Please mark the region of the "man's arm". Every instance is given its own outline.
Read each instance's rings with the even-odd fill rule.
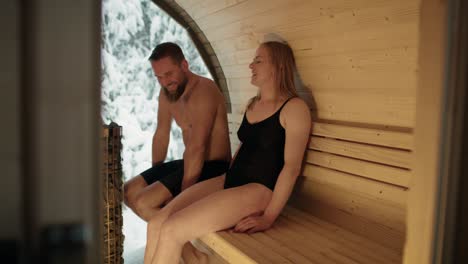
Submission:
[[[171,122],[172,118],[169,110],[169,106],[164,94],[160,90],[159,98],[158,103],[159,101],[157,121],[157,126],[154,136],[153,134],[152,149],[152,165],[155,165],[164,161],[166,157],[167,152],[169,143]]]
[[[182,183],[182,191],[194,184],[199,177],[203,166],[206,150],[217,113],[217,108],[219,101],[216,94],[210,89],[201,89],[192,95],[188,111],[189,119],[191,123],[191,127],[187,145],[184,154],[184,175]]]

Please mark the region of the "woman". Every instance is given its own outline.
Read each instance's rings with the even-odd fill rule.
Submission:
[[[251,83],[258,87],[258,94],[249,103],[238,133],[241,144],[227,173],[221,176],[193,185],[178,196],[149,221],[147,236],[148,240],[145,255],[145,263],[178,263],[185,243],[209,233],[233,227],[235,231],[251,233],[268,229],[280,213],[290,195],[300,170],[309,135],[311,123],[309,110],[305,102],[297,97],[294,82],[295,61],[290,46],[277,42],[267,42],[260,45],[250,66],[252,74]]]

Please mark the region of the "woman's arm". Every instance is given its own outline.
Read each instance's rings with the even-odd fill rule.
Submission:
[[[247,232],[251,233],[267,229],[271,226],[282,210],[290,196],[296,180],[300,172],[305,151],[310,134],[311,123],[310,112],[305,102],[298,98],[293,99],[284,107],[280,117],[284,126],[286,133],[286,141],[284,153],[284,165],[280,173],[270,202],[262,215],[248,217],[238,223],[234,230],[240,232]]]

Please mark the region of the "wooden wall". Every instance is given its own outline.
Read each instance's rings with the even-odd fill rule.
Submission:
[[[417,75],[419,0],[222,0],[177,0],[177,4],[195,21],[213,48],[213,55],[219,59],[218,70],[223,72],[226,79],[232,111],[229,117],[232,143],[234,151],[239,143],[236,134],[247,100],[256,94],[256,90],[250,83],[251,72],[248,66],[258,45],[265,40],[271,39],[276,35],[288,41],[295,53],[301,82],[300,93],[309,103],[314,120],[303,176],[299,179],[294,200],[297,204],[319,216],[398,250],[402,250],[405,234],[405,218],[408,186],[412,170],[413,130],[415,122],[415,106]]]

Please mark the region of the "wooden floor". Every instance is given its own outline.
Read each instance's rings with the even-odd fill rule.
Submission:
[[[207,235],[200,239],[205,245],[225,259],[229,263],[315,263],[319,264],[336,263],[402,263],[402,253],[388,248],[338,227],[292,207],[286,207],[271,229],[251,235],[234,233],[230,231],[225,231]]]

